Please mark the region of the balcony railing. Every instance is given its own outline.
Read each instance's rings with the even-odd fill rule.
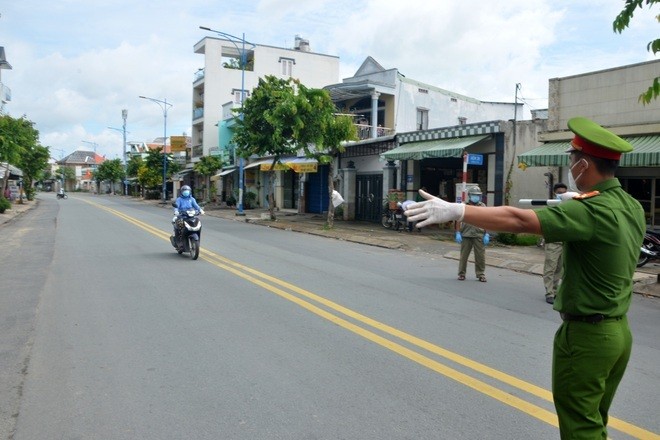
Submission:
[[[362,124],[353,124],[356,126],[357,130],[358,139],[361,140],[372,139],[370,138],[376,137],[389,136],[395,134],[395,129],[379,126],[375,127],[370,125]],[[373,130],[376,129],[376,136],[372,136]]]
[[[203,117],[204,115],[204,109],[203,107],[193,108],[193,120],[195,120]]]
[[[203,155],[203,145],[201,144],[192,147],[192,156],[193,158],[202,157]]]
[[[193,82],[197,82],[199,80],[204,78],[205,74],[205,70],[202,68],[199,69],[199,70],[195,72]]]

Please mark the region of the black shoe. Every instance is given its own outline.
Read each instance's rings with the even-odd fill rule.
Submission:
[[[546,299],[546,303],[550,304],[554,304],[555,297],[553,296],[546,296],[545,301]]]

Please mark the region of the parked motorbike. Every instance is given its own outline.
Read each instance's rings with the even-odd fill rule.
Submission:
[[[201,212],[194,209],[189,209],[178,213],[174,220],[176,234],[170,237],[171,243],[180,255],[184,252],[189,253],[191,259],[194,260],[198,259],[200,249],[201,229],[202,227],[200,219],[198,217]]]
[[[56,194],[57,199],[67,199],[68,197],[69,196],[65,193],[57,193],[57,196]]]
[[[390,209],[389,204],[385,204],[383,209],[384,209],[382,216],[381,222],[382,226],[388,229],[394,228],[394,230],[398,231],[404,228],[404,215],[403,210],[399,202],[396,209]]]
[[[647,230],[641,247],[640,254],[639,259],[638,257],[637,267],[642,267],[651,260],[660,259],[660,232],[653,231]]]

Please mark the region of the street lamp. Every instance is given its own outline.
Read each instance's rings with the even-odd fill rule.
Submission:
[[[247,54],[245,48],[246,43],[251,46],[251,49],[255,49],[256,45],[245,40],[245,33],[243,33],[241,38],[229,34],[206,27],[199,26],[200,29],[216,33],[228,41],[232,43],[240,54],[241,80],[241,110],[240,117],[243,121],[243,108],[245,93],[245,68],[247,60]],[[243,157],[239,157],[239,198],[237,206],[237,211],[236,215],[244,215],[243,208],[243,197],[244,175],[244,161]],[[239,49],[237,43],[242,43],[242,48]]]
[[[126,144],[126,135],[127,133],[126,128],[127,110],[123,108],[122,113],[123,125],[122,129],[111,127],[106,128],[122,132],[123,136],[123,156],[122,162],[124,173],[123,185],[124,187],[124,196],[128,195],[128,187],[126,178],[127,178],[127,167]]]
[[[163,112],[164,122],[163,154],[163,181],[162,185],[163,199],[163,203],[166,203],[166,182],[167,160],[166,150],[167,128],[167,112],[169,108],[173,106],[173,105],[167,102],[167,97],[163,100],[147,97],[140,95],[139,98],[145,99],[156,103],[160,106]]]

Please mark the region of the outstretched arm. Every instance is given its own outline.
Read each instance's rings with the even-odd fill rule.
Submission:
[[[450,203],[429,194],[420,189],[419,194],[426,200],[411,205],[405,213],[410,221],[416,221],[419,227],[451,221],[461,221],[489,230],[503,232],[542,234],[541,226],[537,216],[533,210],[521,209],[507,206],[493,207],[483,207],[466,205],[458,203]]]

